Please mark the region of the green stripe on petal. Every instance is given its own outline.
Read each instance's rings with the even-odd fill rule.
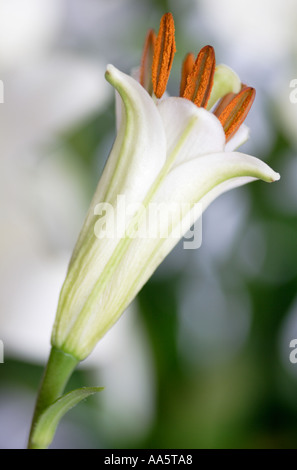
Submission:
[[[177,147],[177,143],[181,141],[181,136],[184,134],[183,140],[172,166],[174,167],[184,162],[202,155],[223,151],[225,146],[225,134],[222,126],[217,117],[203,108],[197,106],[192,102],[184,98],[170,97],[170,98],[160,101],[158,105],[158,109],[162,120],[166,135],[167,147],[167,159],[169,159]],[[192,123],[189,132],[185,132],[189,123]]]

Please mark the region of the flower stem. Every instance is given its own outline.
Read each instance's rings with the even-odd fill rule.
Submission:
[[[41,415],[45,409],[61,396],[67,383],[79,360],[73,356],[62,351],[54,347],[52,347],[48,361],[41,383],[35,407],[28,444],[28,449],[36,449],[40,448],[38,441],[38,435],[33,435],[36,424]]]

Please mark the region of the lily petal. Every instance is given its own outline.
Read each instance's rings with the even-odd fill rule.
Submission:
[[[182,163],[207,154],[219,152],[224,150],[225,142],[225,134],[222,126],[218,119],[211,113],[202,108],[197,107],[193,102],[184,98],[175,97],[171,97],[158,102],[158,108],[166,134],[167,146],[167,159],[172,159],[172,166],[174,167]]]
[[[194,203],[198,202],[213,188],[223,182],[237,177],[248,176],[268,182],[272,182],[277,180],[281,177],[264,162],[252,156],[237,152],[222,152],[203,156],[184,163],[173,169],[167,176],[159,191],[157,193],[155,199],[161,202],[169,202],[173,200],[178,203],[189,202]]]
[[[82,230],[72,256],[67,276],[62,289],[53,334],[56,346],[61,343],[60,330],[65,334],[65,324],[69,329],[75,320],[93,286],[113,252],[121,237],[103,240],[97,239],[94,233],[94,226],[98,218],[94,214],[96,206],[103,201],[116,208],[117,197],[120,193],[125,195],[125,202],[130,205],[135,204],[135,212],[138,204],[142,202],[164,164],[166,157],[166,139],[161,118],[155,103],[141,85],[132,78],[110,65],[107,68],[106,78],[116,89],[123,101],[123,114],[118,134],[95,193]],[[133,218],[133,211],[128,216]]]
[[[121,97],[122,101],[122,121],[115,142],[108,159],[94,196],[89,213],[92,218],[96,204],[102,201],[114,204],[118,194],[125,194],[128,203],[141,202],[144,198],[164,164],[166,157],[166,139],[161,120],[154,103],[149,95],[137,81],[117,69],[113,65],[108,65],[106,74],[106,78],[115,88]]]
[[[121,255],[121,259],[106,283],[102,285],[88,304],[81,321],[76,324],[63,347],[71,351],[73,347],[79,343],[80,352],[82,356],[87,355],[97,342],[110,328],[118,319],[148,279],[167,255],[178,242],[179,238],[175,236],[171,237],[170,232],[181,226],[181,237],[188,231],[201,211],[198,203],[203,204],[203,209],[218,196],[227,190],[257,179],[261,179],[269,182],[279,179],[279,175],[263,162],[254,157],[238,153],[222,153],[201,156],[178,166],[169,172],[163,183],[152,199],[153,204],[168,204],[171,223],[168,237],[137,237],[129,242]],[[164,229],[168,228],[167,221],[160,219],[160,235]],[[191,204],[190,215],[186,212]],[[184,208],[175,212],[175,207]],[[172,205],[173,201],[177,206]]]

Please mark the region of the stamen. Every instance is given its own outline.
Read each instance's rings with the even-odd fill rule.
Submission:
[[[171,13],[165,13],[161,19],[159,32],[155,44],[155,48],[152,69],[152,80],[154,92],[157,98],[161,98],[166,89],[173,60],[174,55],[176,51],[175,40],[174,33],[175,35],[175,30],[173,17]]]
[[[237,94],[235,93],[229,92],[231,93],[228,93],[219,101],[217,105],[213,111],[214,114],[218,117],[232,100],[232,99],[236,97]]]
[[[196,60],[191,73],[188,76],[187,80],[187,84],[182,96],[194,102],[197,106],[205,108],[209,99],[213,84],[213,80],[215,69],[215,55],[214,50],[212,46],[204,46],[199,53]]]
[[[156,35],[153,29],[150,29],[147,34],[144,45],[142,57],[141,61],[140,74],[139,80],[141,85],[148,91],[148,93],[152,95],[153,89],[151,72],[154,53],[155,42],[156,40]]]
[[[186,87],[188,75],[191,73],[195,63],[195,57],[193,53],[188,53],[185,58],[182,65],[182,70],[180,88],[180,96],[183,96],[184,91]]]
[[[253,103],[255,96],[256,92],[254,88],[243,85],[242,89],[239,93],[234,96],[227,96],[222,99],[223,103],[222,105],[220,102],[214,113],[220,121],[224,129],[226,137],[226,141],[230,140],[231,138],[239,128],[244,121]]]

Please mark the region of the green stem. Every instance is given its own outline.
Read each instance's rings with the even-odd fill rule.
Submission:
[[[54,347],[52,347],[46,368],[43,376],[38,395],[32,422],[28,445],[28,449],[36,449],[40,448],[38,441],[38,437],[35,433],[33,440],[33,432],[36,424],[43,411],[57,399],[61,396],[68,381],[72,373],[79,362],[75,357],[60,350]]]

